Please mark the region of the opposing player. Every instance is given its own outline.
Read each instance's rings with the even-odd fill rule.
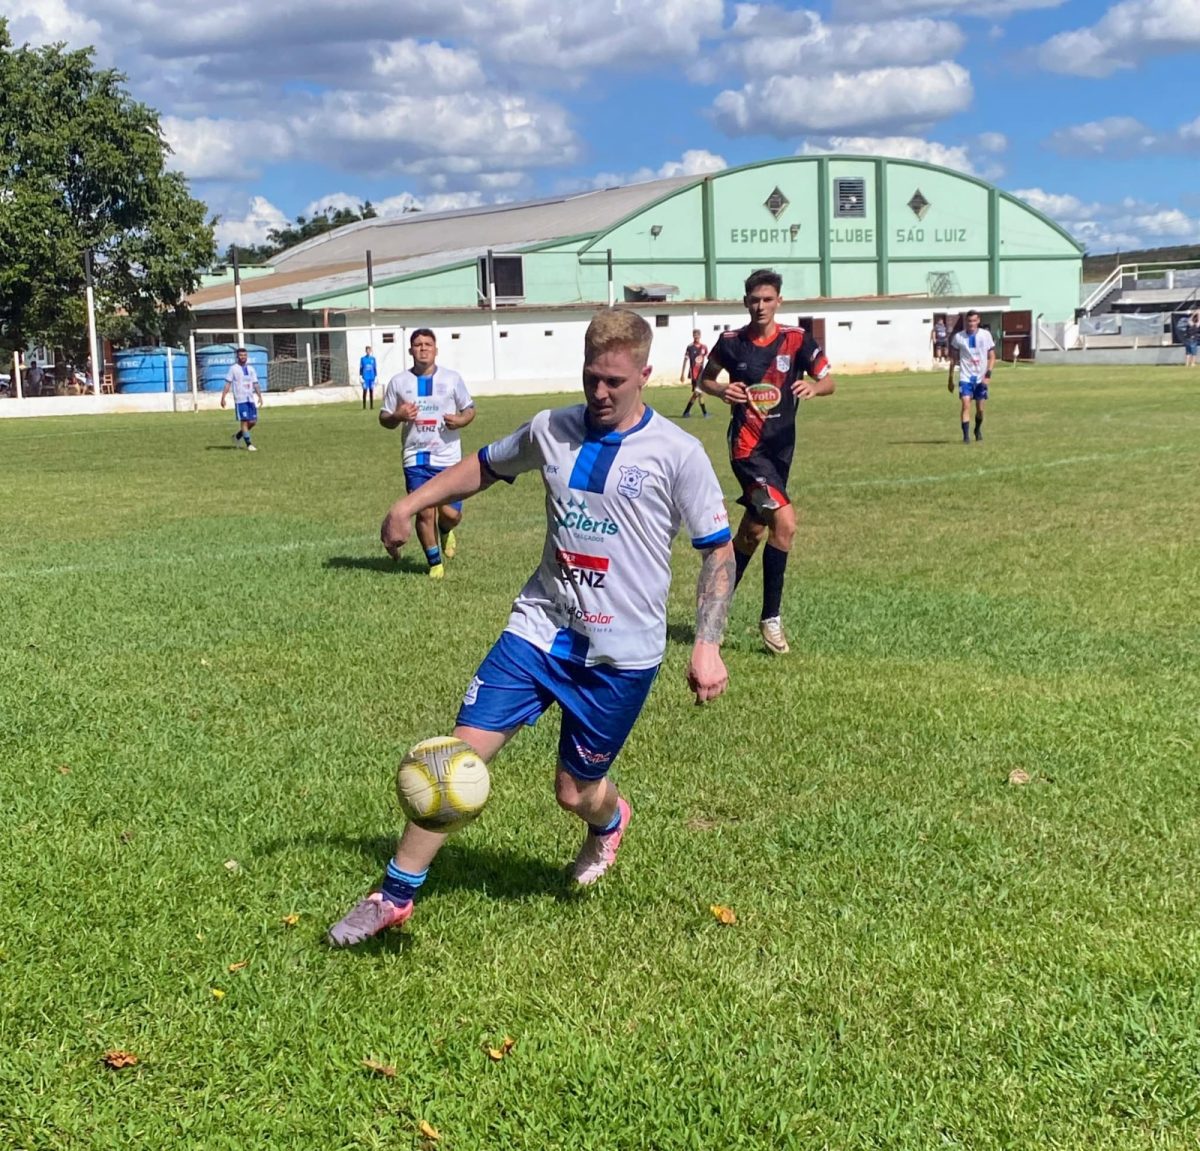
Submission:
[[[787,562],[796,531],[796,513],[786,489],[795,445],[795,425],[799,401],[830,394],[836,389],[828,361],[810,333],[801,328],[776,324],[775,315],[781,303],[782,276],[770,269],[759,269],[746,278],[744,302],[751,320],[744,328],[723,333],[712,350],[702,378],[704,390],[732,405],[728,437],[731,467],[743,493],[738,501],[745,509],[734,540],[739,583],[764,536],[762,611],[759,630],[765,646],[775,654],[786,654],[789,650],[780,615]],[[722,370],[727,374],[727,382],[717,380]]]
[[[373,354],[371,346],[366,346],[364,354],[360,359],[359,372],[362,391],[362,406],[365,411],[369,407],[373,410],[374,390],[378,370],[376,359]]]
[[[585,837],[569,874],[580,886],[594,883],[611,867],[630,821],[631,807],[607,776],[642,708],[664,654],[672,540],[682,524],[703,558],[698,582],[696,631],[686,676],[699,704],[723,693],[728,679],[719,648],[735,580],[727,514],[717,479],[701,444],[643,403],[652,331],[642,318],[622,308],[600,310],[585,334],[583,385],[585,404],[540,412],[518,430],[447,470],[394,504],[381,525],[382,542],[392,553],[406,540],[412,515],[444,501],[472,496],[498,479],[511,483],[520,473],[538,472],[545,487],[547,527],[540,563],[514,602],[508,625],[474,676],[465,694],[454,733],[490,761],[523,725],[531,725],[555,702],[561,711],[555,787],[558,804],[586,824]],[[405,921],[445,836],[408,824],[381,885],[328,932],[332,945],[349,946]]]
[[[704,393],[700,385],[701,378],[709,349],[701,342],[701,331],[697,329],[692,332],[692,342],[686,347],[682,364],[680,383],[690,383],[691,394],[681,418],[689,418],[693,405],[698,402],[704,419],[709,416],[704,402]]]
[[[435,334],[428,328],[415,329],[410,338],[411,368],[392,377],[385,390],[379,418],[380,425],[388,429],[403,427],[403,464],[407,491],[411,493],[462,458],[459,432],[475,418],[475,404],[458,372],[436,365],[437,347]],[[457,549],[455,529],[461,521],[462,503],[457,499],[420,509],[416,531],[426,557],[430,578],[441,579],[445,574],[443,558],[453,558]]]
[[[961,402],[961,427],[963,444],[970,444],[970,408],[973,400],[975,404],[974,435],[976,441],[981,441],[985,402],[988,398],[990,381],[995,361],[995,346],[991,334],[985,329],[980,328],[981,317],[977,310],[966,312],[964,328],[954,334],[950,342],[950,363],[948,379],[948,391],[954,392],[954,369],[959,369],[959,395]]]
[[[236,351],[236,362],[227,371],[219,405],[225,409],[227,397],[232,389],[235,405],[235,411],[239,424],[239,431],[234,435],[235,445],[243,441],[250,452],[258,451],[251,439],[251,433],[258,420],[258,408],[262,403],[262,396],[256,370],[248,361],[247,348],[239,347]]]

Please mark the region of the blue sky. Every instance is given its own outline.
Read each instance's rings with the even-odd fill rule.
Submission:
[[[371,199],[382,212],[467,206],[721,168],[791,154],[836,151],[908,156],[964,170],[991,180],[1061,222],[1093,251],[1200,242],[1200,96],[1194,80],[1200,49],[1200,0],[815,0],[809,3],[748,4],[717,0],[344,0],[211,0],[200,6],[154,0],[9,0],[6,8],[14,41],[95,46],[98,61],[126,72],[132,92],[158,109],[177,165],[219,218],[218,242],[253,242],[295,215]]]

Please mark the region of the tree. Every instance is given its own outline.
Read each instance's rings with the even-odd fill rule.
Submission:
[[[357,210],[346,208],[332,209],[328,207],[310,217],[302,215],[296,216],[294,225],[268,230],[266,242],[258,245],[230,245],[225,251],[225,263],[232,263],[235,249],[240,264],[267,264],[279,253],[324,233],[361,220],[375,218],[377,213],[369,200],[361,204]]]
[[[13,48],[5,20],[0,17],[0,344],[11,350],[34,341],[63,349],[80,359],[87,345],[84,252],[93,252],[97,308],[103,331],[125,339],[137,332],[150,337],[173,337],[188,313],[182,298],[197,287],[200,270],[212,263],[215,243],[205,204],[191,197],[184,176],[166,169],[168,150],[156,112],[127,94],[122,73],[94,68],[91,48],[69,52],[64,45]]]

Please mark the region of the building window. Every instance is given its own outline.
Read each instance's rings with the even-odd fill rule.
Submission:
[[[657,314],[655,317],[655,326],[658,328],[665,328],[669,327],[670,319],[669,315],[661,314]]]
[[[395,340],[395,332],[386,332],[382,334],[382,344],[394,344]]]
[[[839,178],[834,180],[835,200],[835,216],[841,218],[866,218],[865,191],[865,178]]]
[[[523,261],[521,255],[493,255],[491,262],[495,288],[496,303],[501,306],[520,303],[524,301]],[[478,261],[479,294],[482,306],[489,306],[488,258],[484,255]]]

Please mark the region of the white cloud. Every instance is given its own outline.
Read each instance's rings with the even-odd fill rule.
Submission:
[[[81,47],[98,44],[101,39],[102,25],[64,0],[8,0],[3,14],[8,23],[10,39],[17,45],[28,43],[35,45],[64,42],[74,47]]]
[[[370,71],[373,77],[411,89],[426,92],[454,92],[483,85],[487,80],[480,60],[475,52],[460,51],[437,43],[422,43],[410,38],[383,45],[372,54]]]
[[[1013,194],[1059,223],[1092,251],[1145,248],[1200,240],[1200,218],[1191,217],[1178,208],[1126,198],[1117,203],[1085,202],[1073,195],[1052,193],[1036,188],[1017,189]]]
[[[992,165],[986,165],[982,171],[972,158],[972,147],[968,145],[948,145],[914,136],[832,136],[807,140],[796,154],[803,155],[834,153],[881,156],[920,161],[945,167],[973,175],[994,178],[1001,173]]]
[[[782,137],[806,133],[825,133],[856,129],[917,128],[966,110],[973,95],[968,72],[957,63],[947,62],[925,67],[883,68],[854,73],[832,72],[817,76],[772,76],[764,80],[751,80],[738,91],[726,90],[715,99],[712,111],[719,126],[731,135],[766,134]]]
[[[1066,127],[1053,133],[1047,141],[1050,147],[1064,155],[1100,156],[1105,155],[1125,156],[1148,153],[1190,153],[1200,149],[1200,117],[1175,128],[1159,131],[1130,116],[1115,116],[1100,120]]]
[[[834,0],[833,11],[835,16],[863,20],[894,15],[911,15],[923,12],[936,12],[941,15],[961,14],[965,16],[1002,18],[1019,11],[1060,7],[1067,0]]]
[[[1152,56],[1194,51],[1200,48],[1200,4],[1193,0],[1123,0],[1111,6],[1095,25],[1057,34],[1041,45],[1037,55],[1039,63],[1050,71],[1090,77],[1105,77],[1118,70],[1135,68],[1141,61]]]
[[[1004,133],[996,132],[982,132],[977,138],[978,145],[985,151],[995,154],[1003,153],[1008,148],[1008,140]]]
[[[678,176],[701,175],[724,170],[728,165],[723,157],[703,149],[695,149],[684,152],[680,159],[665,162],[656,169],[645,167],[629,172],[599,172],[589,179],[563,182],[559,186],[561,191],[577,191],[587,189],[600,189],[622,186]]]
[[[231,244],[246,246],[262,243],[270,230],[282,228],[289,224],[288,217],[277,207],[263,196],[254,196],[249,202],[245,214],[239,218],[222,217],[218,222],[215,231],[218,252],[223,252]]]
[[[244,180],[258,177],[264,165],[286,157],[292,148],[290,134],[286,126],[262,121],[221,120],[209,118],[183,119],[173,116],[163,116],[160,120],[163,133],[172,150],[167,164],[196,180],[215,179]]]

